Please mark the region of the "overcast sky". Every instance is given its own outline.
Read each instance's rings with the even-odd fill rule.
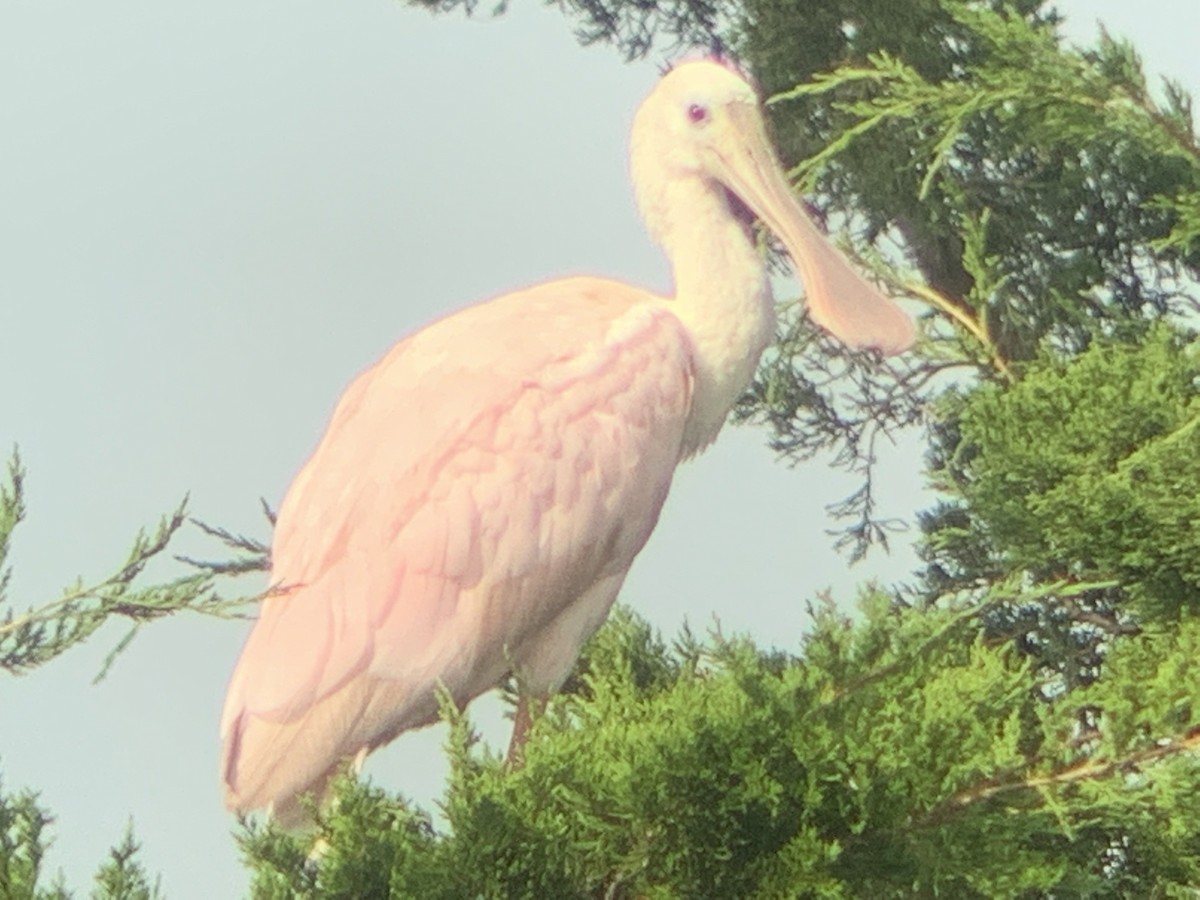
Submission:
[[[0,449],[19,443],[29,471],[29,515],[13,542],[13,595],[21,607],[48,602],[77,575],[90,582],[119,566],[133,535],[190,492],[195,515],[266,538],[256,498],[277,503],[348,381],[402,335],[450,309],[567,273],[600,273],[665,291],[668,268],[643,234],[626,180],[625,141],[633,110],[655,81],[657,61],[627,66],[611,48],[579,48],[558,11],[524,7],[499,20],[429,16],[390,0],[167,3],[2,0],[0,23]],[[0,766],[5,788],[32,787],[58,818],[50,863],[79,891],[132,816],[148,865],[172,898],[235,897],[246,885],[217,783],[217,724],[225,683],[248,626],[188,617],[151,626],[98,688],[89,683],[120,627],[25,678],[0,682]],[[915,563],[907,547],[851,569],[832,550],[823,509],[853,485],[818,465],[793,470],[775,463],[760,431],[729,428],[708,455],[682,468],[657,530],[628,580],[623,599],[670,633],[686,618],[701,630],[717,615],[725,628],[793,648],[807,621],[803,603],[827,586],[848,602],[857,583],[904,578]],[[1200,87],[1194,43],[1200,11],[1180,13],[1178,0],[1069,0],[1069,36],[1087,42],[1098,18],[1136,41],[1154,70]],[[441,732],[437,729],[399,739],[367,768],[378,781],[428,802],[442,787]],[[922,501],[918,460],[910,448],[889,461],[884,500],[889,513],[909,518]],[[507,733],[492,709],[479,714],[498,743]]]

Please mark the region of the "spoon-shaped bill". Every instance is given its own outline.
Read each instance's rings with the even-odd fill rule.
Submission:
[[[793,260],[805,288],[809,312],[814,321],[850,347],[876,349],[889,356],[909,349],[916,335],[912,320],[901,308],[860,275],[809,219],[794,195],[767,138],[757,109],[749,104],[729,107],[729,130],[717,144],[717,176],[780,238]]]

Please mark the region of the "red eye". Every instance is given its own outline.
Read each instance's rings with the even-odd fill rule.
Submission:
[[[690,121],[695,124],[699,124],[707,120],[709,115],[709,111],[705,106],[698,104],[691,104],[688,108],[687,113]]]

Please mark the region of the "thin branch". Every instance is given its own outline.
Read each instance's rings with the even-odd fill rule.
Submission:
[[[0,668],[15,674],[42,665],[90,637],[113,617],[125,618],[134,624],[107,656],[96,679],[103,678],[115,660],[146,622],[185,610],[219,618],[248,618],[247,608],[259,602],[266,594],[226,597],[218,589],[217,578],[267,569],[268,548],[260,541],[197,522],[201,530],[230,547],[250,554],[223,562],[190,562],[201,571],[143,588],[134,584],[149,563],[164,554],[186,520],[186,497],[172,513],[163,517],[154,533],[139,532],[126,559],[113,575],[91,585],[76,584],[54,600],[15,616],[10,609],[0,617]],[[20,481],[10,478],[15,488],[4,493],[5,508],[12,511]]]
[[[1140,767],[1186,753],[1200,751],[1200,726],[1194,726],[1180,736],[1166,739],[1153,747],[1133,752],[1116,759],[1086,760],[1071,766],[1043,775],[1005,782],[988,781],[959,792],[934,808],[918,822],[923,825],[939,824],[967,807],[997,796],[1018,791],[1036,791],[1068,785],[1083,781],[1100,780],[1121,773],[1137,771]]]
[[[904,285],[905,290],[923,299],[935,308],[951,318],[963,327],[980,343],[987,353],[993,366],[1010,383],[1014,378],[1009,363],[1001,354],[982,323],[968,312],[957,302],[928,286],[910,282]]]

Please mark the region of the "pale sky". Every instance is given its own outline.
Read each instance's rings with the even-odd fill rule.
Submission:
[[[349,379],[405,333],[458,306],[564,274],[603,274],[665,291],[668,268],[641,228],[627,183],[624,142],[633,110],[655,81],[658,60],[628,66],[609,47],[579,48],[564,17],[551,8],[519,8],[501,20],[430,16],[390,0],[161,3],[5,0],[0,19],[0,449],[19,444],[28,469],[29,515],[13,542],[13,595],[19,608],[51,601],[76,576],[93,581],[119,566],[133,536],[190,491],[196,516],[266,538],[256,498],[277,503]],[[57,819],[49,865],[85,896],[91,874],[132,816],[146,863],[172,898],[240,897],[247,882],[218,793],[217,722],[226,682],[248,625],[183,616],[148,628],[100,687],[89,684],[120,625],[25,678],[0,681],[0,769],[6,790],[34,787]],[[793,469],[775,463],[761,431],[729,428],[705,456],[681,469],[656,533],[633,569],[622,598],[669,634],[686,618],[701,631],[719,616],[724,628],[792,649],[806,625],[805,601],[827,586],[847,602],[862,581],[904,579],[915,563],[907,547],[852,568],[832,550],[824,508],[853,485],[819,464]],[[1156,71],[1200,87],[1200,64],[1194,52],[1200,9],[1180,14],[1178,0],[1069,0],[1070,37],[1090,41],[1098,19],[1135,40]],[[377,781],[427,802],[442,789],[441,729],[403,737],[367,767]],[[890,459],[883,493],[887,513],[909,518],[922,500],[919,462],[911,447]],[[474,707],[490,738],[502,743],[508,729],[486,705]],[[192,538],[185,550],[212,554],[212,545]]]

